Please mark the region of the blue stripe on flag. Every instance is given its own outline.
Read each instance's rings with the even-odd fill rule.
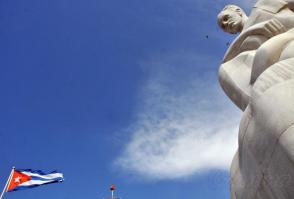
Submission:
[[[55,170],[50,172],[46,172],[46,173],[40,170],[25,169],[17,169],[17,171],[24,172],[29,172],[38,174],[42,175],[46,175],[56,173],[61,173],[59,171]]]
[[[21,190],[24,190],[36,187],[47,184],[59,183],[63,181],[52,181],[54,182],[50,182],[38,185],[23,186],[20,185],[14,188],[13,190],[9,191],[10,192]]]

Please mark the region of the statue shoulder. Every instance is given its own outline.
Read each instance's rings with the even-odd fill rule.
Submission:
[[[258,0],[256,4],[252,7],[255,8],[261,9],[263,10],[274,14],[277,13],[289,3],[287,1],[287,0]],[[289,0],[288,1],[292,1],[293,0]]]

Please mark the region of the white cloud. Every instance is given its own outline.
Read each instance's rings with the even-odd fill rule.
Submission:
[[[150,72],[149,79],[144,86],[140,95],[141,103],[138,103],[137,113],[137,118],[134,124],[129,130],[132,134],[132,136],[126,145],[123,154],[117,159],[116,163],[126,171],[137,174],[146,178],[158,180],[188,177],[200,172],[215,169],[227,170],[237,147],[237,140],[238,124],[240,117],[239,111],[227,100],[218,86],[216,74],[216,66],[212,71],[208,64],[215,65],[210,57],[198,57],[192,53],[182,53],[178,52],[167,55],[161,55],[160,58],[152,58],[142,64],[144,69]],[[197,67],[206,65],[206,69],[195,70]]]

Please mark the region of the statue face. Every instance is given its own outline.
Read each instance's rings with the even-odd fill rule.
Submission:
[[[237,6],[230,5],[232,6],[225,7],[224,10],[222,10],[218,16],[218,24],[223,30],[224,31],[233,34],[235,34],[242,31],[244,24],[244,12]]]

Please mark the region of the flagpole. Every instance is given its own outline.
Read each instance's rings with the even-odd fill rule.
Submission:
[[[10,182],[14,171],[15,169],[15,167],[13,167],[10,174],[8,179],[3,190],[1,194],[0,199],[2,199],[4,194],[5,193]]]

